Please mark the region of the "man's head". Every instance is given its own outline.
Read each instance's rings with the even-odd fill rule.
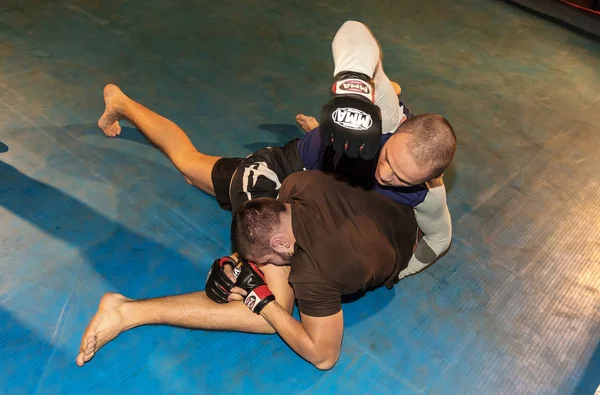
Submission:
[[[284,265],[289,264],[294,252],[295,239],[292,228],[291,213],[289,206],[282,202],[271,198],[258,198],[243,203],[234,213],[231,229],[232,247],[241,256],[258,264],[272,263],[278,265]]]
[[[395,133],[387,142],[382,149],[378,162],[375,177],[378,183],[384,186],[407,186],[419,184],[441,176],[453,159],[456,149],[456,137],[452,127],[443,116],[432,114],[421,114],[413,117],[403,122]]]

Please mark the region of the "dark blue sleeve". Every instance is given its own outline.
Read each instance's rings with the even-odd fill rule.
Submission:
[[[298,150],[306,170],[321,170],[321,159],[323,147],[319,128],[317,127],[304,135],[297,143]],[[375,181],[373,188],[376,192],[380,193],[405,206],[414,207],[422,203],[428,192],[428,188],[424,185],[420,185],[409,187],[381,187]],[[410,119],[413,115],[403,102],[399,102],[403,112]],[[381,148],[392,135],[393,134],[383,134],[381,138]]]
[[[307,170],[320,170],[320,165],[319,161],[322,144],[319,128],[317,127],[304,135],[298,142],[298,151],[306,169]]]
[[[405,104],[401,101],[399,103],[403,113],[407,118],[408,119],[412,118],[414,115]]]
[[[319,126],[304,135],[298,142],[298,149],[301,158],[305,166],[306,170],[321,170],[321,164],[320,162],[323,148],[321,136],[319,130]],[[399,104],[407,118],[411,118],[413,115],[403,102],[399,100]],[[383,134],[381,140],[381,147],[391,135],[392,134]]]
[[[384,195],[398,203],[413,208],[423,202],[429,190],[425,185],[417,185],[409,187],[382,187],[375,183],[373,190]]]

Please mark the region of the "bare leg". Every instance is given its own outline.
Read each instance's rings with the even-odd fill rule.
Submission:
[[[108,293],[101,299],[98,310],[84,332],[76,362],[80,366],[91,360],[101,347],[125,331],[143,325],[167,325],[197,329],[238,331],[242,332],[272,334],[276,331],[259,315],[253,313],[242,302],[234,301],[224,304],[218,304],[209,299],[203,291],[189,294],[135,301],[118,294]],[[294,305],[294,293],[287,281],[289,274],[289,267],[277,267],[270,265],[262,269],[268,284],[279,304],[291,313]]]
[[[118,294],[109,293],[104,295],[101,301],[97,312],[89,324],[83,336],[79,354],[76,359],[77,365],[82,366],[91,359],[100,348],[124,331],[143,325],[167,325],[197,329],[216,330],[229,330],[256,333],[274,333],[272,328],[259,316],[253,313],[241,302],[233,301],[226,304],[216,304],[209,299],[204,292],[144,300],[135,301]]]
[[[105,112],[98,121],[98,125],[108,137],[114,137],[121,133],[121,128],[119,124],[119,120],[127,120],[137,127],[144,136],[165,153],[176,167],[185,176],[187,182],[214,196],[211,174],[215,163],[220,157],[206,155],[197,151],[186,133],[173,122],[152,111],[128,97],[115,85],[109,84],[104,88]]]

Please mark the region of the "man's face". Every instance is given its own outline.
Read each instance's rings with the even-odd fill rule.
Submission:
[[[403,133],[398,133],[390,138],[383,148],[378,161],[375,173],[375,177],[378,183],[382,186],[404,187],[409,186],[416,185],[427,180],[429,174],[428,169],[420,168],[414,161],[408,149],[408,143],[411,136]]]
[[[253,256],[248,256],[249,260],[259,265],[270,264],[276,265],[280,266],[289,265],[294,254],[293,249],[290,251],[278,251],[274,249],[266,253],[253,254]]]

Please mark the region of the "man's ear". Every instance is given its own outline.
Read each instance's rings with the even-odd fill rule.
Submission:
[[[286,250],[290,248],[290,241],[281,233],[276,233],[271,237],[270,241],[270,245],[275,251]]]

